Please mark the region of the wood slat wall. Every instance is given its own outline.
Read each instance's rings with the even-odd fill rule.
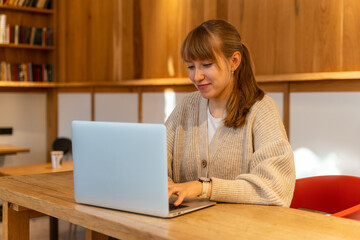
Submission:
[[[360,2],[356,0],[273,0],[123,0],[74,0],[57,1],[59,11],[57,15],[58,31],[58,67],[57,75],[60,82],[87,82],[102,81],[117,82],[129,79],[175,77],[186,77],[186,72],[179,56],[180,45],[189,30],[205,20],[215,18],[226,19],[235,25],[252,53],[257,75],[333,71],[355,71],[360,69],[360,34],[358,30],[360,26]]]

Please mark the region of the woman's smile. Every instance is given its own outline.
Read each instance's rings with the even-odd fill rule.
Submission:
[[[197,87],[199,91],[204,90],[206,90],[209,86],[210,88],[211,83],[208,83],[204,84],[197,84],[196,87]]]

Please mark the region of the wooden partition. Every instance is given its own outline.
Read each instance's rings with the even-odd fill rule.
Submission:
[[[104,1],[95,0],[57,1],[58,16],[57,53],[58,66],[57,73],[59,82],[118,82],[131,79],[173,78],[186,77],[186,73],[179,55],[181,42],[190,30],[205,20],[217,18],[225,19],[235,25],[252,54],[257,75],[264,75],[321,72],[354,71],[360,70],[360,36],[358,32],[360,25],[360,2],[356,0],[296,0],[290,1],[276,0],[272,1],[262,0],[111,0]]]

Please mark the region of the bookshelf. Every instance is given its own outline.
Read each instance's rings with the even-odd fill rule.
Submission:
[[[0,0],[0,81],[16,83],[25,82],[32,82],[36,84],[41,84],[45,82],[55,82],[54,70],[56,54],[55,42],[55,0]]]

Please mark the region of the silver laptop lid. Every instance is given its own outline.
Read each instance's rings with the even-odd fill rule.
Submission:
[[[74,165],[74,190],[76,202],[122,210],[164,217],[168,216],[169,211],[168,206],[167,173],[166,132],[165,125],[158,124],[120,123],[110,122],[72,121],[72,128],[73,155]]]

